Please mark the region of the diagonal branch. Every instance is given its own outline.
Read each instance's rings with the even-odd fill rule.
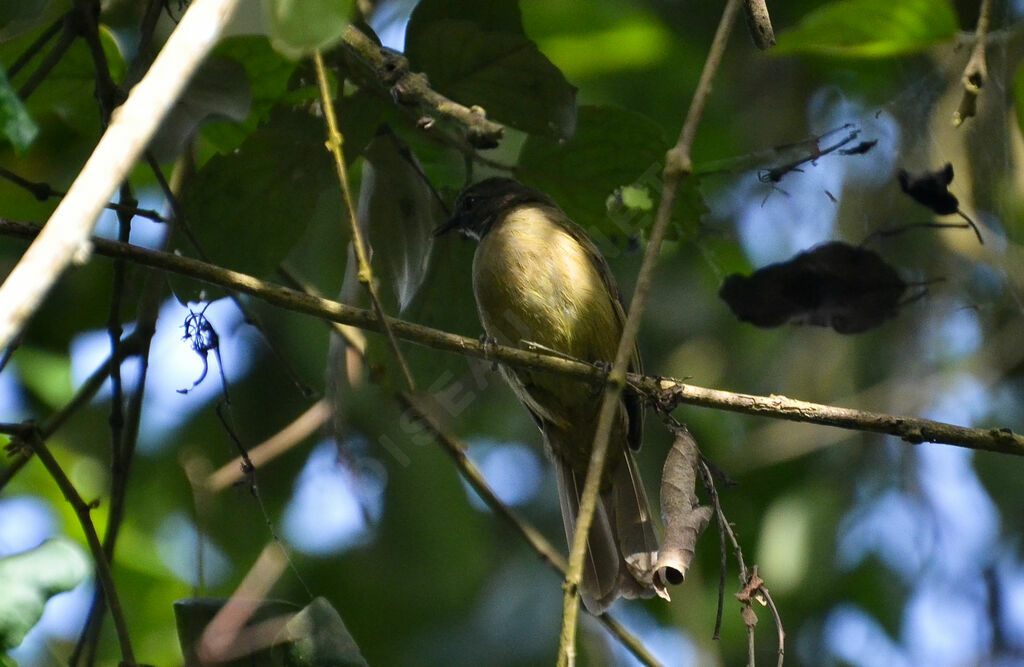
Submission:
[[[476,107],[469,108],[445,97],[431,88],[425,74],[411,71],[405,57],[381,46],[356,27],[349,25],[343,33],[343,42],[372,68],[380,82],[389,88],[396,99],[405,104],[418,104],[429,108],[432,113],[460,124],[467,129],[467,138],[473,147],[485,149],[497,147],[504,134],[504,126],[487,119],[483,109]]]
[[[342,147],[343,137],[338,128],[323,59],[320,53],[316,51],[314,58],[322,105],[327,126],[328,139],[326,143],[327,148],[334,158],[337,175],[341,188],[357,260],[358,278],[366,290],[378,319],[382,323],[384,331],[408,389],[415,390],[414,380],[389,324],[389,318],[385,312],[378,296],[366,247],[360,228],[350,190]]]
[[[625,381],[654,401],[665,402],[674,407],[682,403],[758,416],[894,435],[910,443],[933,442],[1010,455],[1024,456],[1024,436],[1006,428],[971,428],[920,418],[862,411],[801,401],[780,396],[761,396],[700,387],[669,378],[627,374]],[[99,255],[119,257],[229,289],[237,290],[284,309],[380,333],[382,328],[374,312],[317,297],[197,260],[97,238],[90,240]],[[593,365],[538,351],[491,344],[398,319],[390,320],[395,337],[438,350],[576,378],[598,385],[606,379],[602,370]],[[33,238],[39,231],[39,226],[0,218],[0,235]]]
[[[118,111],[84,167],[51,217],[43,231],[0,286],[0,348],[4,348],[24,326],[59,277],[71,262],[87,260],[90,250],[88,238],[102,209],[128,172],[208,51],[212,48],[239,0],[196,0],[187,11],[148,73],[133,89],[126,102]]]

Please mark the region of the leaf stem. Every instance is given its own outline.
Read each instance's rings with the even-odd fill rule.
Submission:
[[[352,239],[358,265],[358,277],[368,293],[374,310],[382,326],[403,376],[407,387],[411,391],[415,390],[415,382],[390,325],[389,320],[379,300],[369,260],[352,199],[343,154],[343,137],[338,128],[324,62],[320,52],[315,52],[314,60],[328,135],[327,148],[334,158],[337,174],[349,220]]]

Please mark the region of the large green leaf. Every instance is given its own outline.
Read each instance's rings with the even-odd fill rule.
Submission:
[[[578,131],[570,142],[560,142],[538,137],[529,137],[521,153],[518,174],[521,180],[550,194],[572,219],[589,231],[592,237],[607,251],[608,241],[637,235],[652,224],[660,186],[665,151],[669,145],[659,125],[643,115],[619,107],[580,107]],[[681,198],[686,202],[676,207],[676,221],[691,229],[703,211],[693,178]]]
[[[935,44],[952,38],[958,27],[956,16],[947,0],[837,0],[807,14],[796,27],[780,32],[774,52],[778,54],[791,53],[859,58],[882,58],[920,52]]]
[[[197,174],[193,187],[185,194],[184,209],[191,228],[212,260],[224,266],[258,276],[272,271],[300,237],[316,210],[322,194],[330,187],[337,189],[334,169],[324,146],[325,131],[320,120],[300,111],[282,111],[276,113],[232,154],[213,156]]]
[[[82,548],[72,541],[62,538],[52,538],[32,550],[0,559],[0,651],[19,646],[26,633],[41,619],[46,601],[56,594],[70,590],[83,581],[90,574],[90,563]]]
[[[210,124],[203,129],[203,136],[214,144],[220,152],[228,152],[238,147],[247,136],[257,129],[260,123],[266,121],[272,108],[288,93],[288,83],[297,65],[273,49],[265,38],[254,36],[234,36],[221,41],[210,56],[231,60],[244,67],[252,100],[248,116],[242,123],[219,122]]]
[[[414,10],[407,29],[405,49],[414,69],[426,72],[435,89],[463,104],[482,106],[491,118],[526,132],[563,139],[572,136],[576,123],[575,89],[525,35],[517,2],[513,0],[486,0],[470,3],[447,0],[424,0]]]
[[[84,40],[76,40],[27,101],[26,106],[32,117],[41,123],[45,114],[54,114],[81,135],[89,136],[98,135],[100,128],[98,109],[95,95],[96,78],[94,61]],[[98,33],[111,78],[117,83],[123,78],[126,66],[116,40],[108,29],[101,25]]]
[[[2,67],[0,67],[0,137],[8,139],[18,153],[25,151],[38,134],[38,128],[25,108],[17,94],[12,88]]]
[[[1014,97],[1018,123],[1020,130],[1024,135],[1024,64],[1018,67],[1015,79],[1014,88]]]
[[[296,59],[308,55],[317,50],[325,49],[339,40],[353,10],[353,0],[263,0],[264,19],[271,42],[278,51],[290,58]]]

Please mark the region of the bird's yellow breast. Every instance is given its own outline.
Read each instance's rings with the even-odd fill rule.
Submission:
[[[477,249],[474,261],[474,290],[483,325],[488,334],[504,344],[520,346],[520,341],[532,341],[587,361],[613,360],[622,326],[614,305],[614,298],[595,263],[595,258],[562,226],[553,221],[554,212],[542,206],[523,206],[508,214],[485,235]]]

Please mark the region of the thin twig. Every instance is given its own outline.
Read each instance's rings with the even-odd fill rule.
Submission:
[[[763,584],[759,587],[759,591],[765,599],[766,603],[772,614],[777,631],[778,655],[777,667],[783,667],[785,652],[785,638],[786,634],[783,627],[780,614],[772,598],[768,589]]]
[[[308,408],[305,412],[279,431],[263,442],[251,448],[248,452],[249,460],[254,469],[258,469],[278,456],[288,451],[314,433],[326,422],[330,415],[330,405],[326,399],[321,399]],[[215,493],[224,490],[244,478],[242,458],[238,457],[222,466],[203,480],[204,488],[209,492]]]
[[[625,386],[627,364],[632,354],[662,241],[666,234],[679,187],[692,173],[690,151],[698,125],[711,90],[711,82],[719,66],[732,27],[741,4],[741,0],[729,0],[724,10],[677,143],[667,153],[660,202],[622,333],[615,359],[606,384],[589,465],[576,521],[574,537],[569,559],[569,569],[564,586],[562,629],[557,664],[564,667],[575,663],[575,641],[578,612],[578,591],[581,580],[588,535],[597,503],[598,491],[608,449],[612,424],[619,407],[620,396]]]
[[[282,369],[303,397],[312,397],[316,393],[300,375],[280,344],[276,341],[253,308],[244,302],[236,291],[227,290],[227,295],[242,314],[246,324],[256,329],[280,364]],[[147,150],[143,156],[155,178],[171,211],[176,229],[181,231],[199,257],[205,261],[210,261],[209,256],[193,232],[178,197],[170,186],[154,154]]]
[[[34,182],[24,178],[0,166],[0,177],[27,191],[38,201],[43,201],[50,198],[63,197],[66,193],[52,188],[49,184],[42,182]],[[165,218],[154,210],[128,206],[121,202],[107,202],[104,208],[120,213],[128,213],[132,215],[149,219],[158,222],[166,222]]]
[[[912,444],[931,442],[1024,457],[1024,437],[1008,428],[971,428],[920,418],[857,410],[802,401],[778,395],[764,396],[732,392],[691,385],[677,379],[627,374],[629,386],[671,409],[682,403],[758,416],[894,435]],[[373,311],[357,308],[276,285],[251,276],[193,259],[93,237],[91,241],[98,254],[111,257],[124,257],[136,262],[251,295],[273,305],[295,312],[376,332],[383,329]],[[576,362],[540,352],[493,344],[392,318],[391,325],[396,337],[438,350],[576,378],[592,384],[604,382],[605,374],[592,364]],[[13,221],[0,217],[0,234],[31,239],[39,232],[39,225]]]
[[[22,85],[18,88],[18,95],[24,102],[38,88],[66,54],[78,36],[77,21],[73,10],[65,14],[59,22],[62,27],[60,38]]]
[[[389,318],[384,311],[379,299],[365,243],[362,234],[350,191],[342,147],[343,137],[338,128],[324,62],[320,52],[315,52],[314,60],[328,135],[327,147],[334,159],[337,173],[349,221],[350,231],[358,265],[358,278],[365,288],[386,335],[407,387],[411,391],[415,391],[415,382],[389,323]]]
[[[111,610],[120,647],[123,664],[134,665],[135,660],[124,614],[115,586],[110,565],[90,516],[90,505],[85,502],[52,454],[36,433],[28,439],[28,444],[50,474],[77,515],[96,565],[96,575]]]
[[[958,109],[954,112],[952,122],[955,127],[961,126],[965,120],[976,115],[977,99],[987,79],[987,73],[986,50],[987,42],[986,38],[991,21],[992,5],[992,0],[981,0],[978,19],[976,28],[974,45],[969,59],[962,76],[962,84],[964,89]]]
[[[60,32],[64,25],[64,19],[63,17],[56,20],[27,47],[10,66],[7,71],[7,75],[10,80],[14,79],[23,67],[24,67],[45,47],[48,42]]]
[[[43,230],[0,286],[0,348],[6,346],[36,310],[57,279],[72,261],[84,262],[90,252],[88,237],[104,205],[124,179],[160,123],[181,94],[190,76],[216,42],[239,0],[194,0],[146,76],[134,87],[126,102],[120,108],[87,162]]]
[[[54,413],[39,426],[39,436],[45,442],[80,409],[89,403],[108,378],[110,365],[139,353],[138,338],[135,331],[123,340],[119,347],[117,360],[109,357],[87,377],[70,400],[61,409]],[[19,448],[0,474],[0,491],[2,491],[29,459],[31,450]]]

